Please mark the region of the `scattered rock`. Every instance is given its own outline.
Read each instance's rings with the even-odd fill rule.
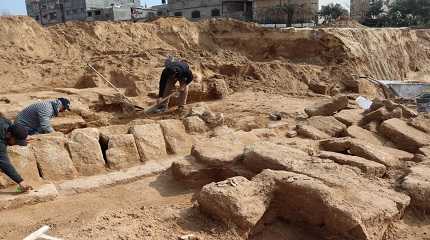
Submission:
[[[346,131],[347,135],[353,138],[369,142],[370,143],[376,145],[382,145],[384,144],[384,140],[381,137],[374,133],[355,125],[354,125],[346,129]]]
[[[275,137],[277,136],[276,132],[272,129],[264,128],[260,128],[258,129],[254,129],[250,131],[251,133],[256,135],[257,137],[262,138],[266,138]]]
[[[357,156],[380,163],[386,166],[386,167],[399,168],[403,166],[405,161],[409,161],[413,159],[415,155],[403,151],[392,148],[387,147],[378,145],[374,145],[367,142],[349,138],[339,138],[337,139],[331,139],[320,142],[320,147],[327,151],[342,153],[347,151],[351,154]]]
[[[172,173],[176,180],[184,182],[192,186],[197,187],[201,187],[212,182],[217,182],[225,179],[220,179],[221,173],[221,169],[217,167],[213,167],[207,166],[196,161],[187,159],[188,160],[178,161],[174,162],[171,167]]]
[[[380,129],[381,134],[394,143],[401,149],[414,153],[416,153],[420,148],[425,146],[430,145],[430,136],[427,134],[410,126],[405,122],[399,119],[390,119],[381,124]]]
[[[306,162],[310,162],[311,158],[308,154],[298,149],[287,146],[282,145],[278,145],[270,142],[264,141],[259,141],[254,144],[250,145],[245,148],[243,164],[249,169],[256,173],[258,173],[265,169],[282,170],[296,170],[303,167]]]
[[[410,173],[404,178],[401,184],[402,188],[407,191],[407,192],[411,198],[411,206],[412,206],[422,211],[426,212],[430,212],[430,201],[429,203],[430,195],[430,166],[428,165],[421,164],[410,169]]]
[[[239,131],[228,135],[221,136],[215,137],[200,141],[194,144],[192,151],[192,154],[197,160],[210,166],[222,166],[226,164],[230,164],[240,159],[243,154],[243,150],[247,144],[251,144],[259,140],[258,137],[251,133]]]
[[[211,79],[209,83],[208,84],[208,95],[209,99],[222,99],[228,96],[229,94],[229,88],[225,81],[222,79]]]
[[[31,146],[35,155],[36,159],[42,178],[49,180],[60,180],[71,179],[77,177],[77,171],[73,164],[73,163],[66,148],[66,140],[64,136],[48,135],[39,135],[38,138],[31,142]]]
[[[343,110],[334,115],[335,118],[339,121],[348,126],[355,125],[357,125],[361,122],[363,118],[363,114],[364,110],[360,109],[346,109],[348,110]]]
[[[205,112],[201,117],[206,123],[210,128],[214,128],[218,126],[220,126],[224,124],[224,115],[221,113]]]
[[[344,132],[346,128],[346,125],[337,120],[333,117],[332,116],[328,117],[322,116],[316,116],[309,118],[307,121],[308,125],[309,125],[333,137],[337,137],[341,136]]]
[[[385,151],[386,148],[371,144],[365,143],[361,143],[357,141],[352,141],[351,147],[349,150],[351,154],[357,156],[374,161],[378,163],[380,163],[388,167],[395,168],[400,168],[405,165],[404,164],[397,156],[393,155],[387,151]]]
[[[417,129],[427,133],[430,134],[430,119],[423,116],[419,116],[419,117],[408,120],[408,123],[409,125],[414,127],[417,128]]]
[[[348,155],[343,154],[339,153],[325,151],[321,151],[319,155],[320,158],[325,158],[330,159],[339,164],[346,165],[348,165],[359,168],[361,170],[368,176],[373,177],[381,177],[385,174],[386,170],[385,166],[376,162],[365,159],[360,157]]]
[[[182,122],[178,120],[173,119],[165,120],[160,121],[160,125],[163,132],[168,151],[174,154],[189,155],[192,147],[192,141],[189,135],[186,133],[185,128]]]
[[[167,157],[166,144],[164,136],[161,128],[159,124],[148,124],[144,125],[139,125],[133,126],[129,131],[134,135],[139,153],[141,157],[142,161],[157,159],[162,159]]]
[[[59,132],[68,133],[78,128],[82,128],[86,127],[86,123],[84,119],[81,116],[77,115],[67,115],[69,116],[61,117],[56,117],[51,120],[51,123],[54,129]]]
[[[109,168],[114,169],[118,169],[127,168],[136,165],[140,162],[140,157],[136,145],[134,137],[132,134],[122,134],[118,135],[112,135],[109,140],[109,144],[106,153],[106,158]]]
[[[293,130],[291,130],[287,132],[286,136],[290,138],[294,138],[294,137],[298,136],[298,132]]]
[[[328,238],[341,239],[382,239],[387,228],[390,224],[401,218],[410,200],[408,196],[379,186],[356,176],[353,172],[344,172],[337,170],[331,173],[321,171],[321,175],[315,176],[311,173],[303,174],[281,171],[265,170],[251,181],[269,184],[268,189],[276,189],[271,206],[277,210],[277,216],[302,227],[305,223],[310,231],[315,230],[322,239]],[[270,186],[275,184],[276,188]]]
[[[348,137],[345,138],[336,138],[332,139],[324,140],[320,142],[320,148],[326,150],[326,151],[337,152],[345,152],[352,147],[352,139]]]
[[[321,102],[314,105],[310,107],[305,108],[305,111],[310,117],[315,116],[330,116],[337,112],[338,111],[343,109],[347,107],[348,105],[348,98],[345,96],[339,96],[341,97],[336,97],[332,99],[328,100],[322,100]]]
[[[208,129],[205,122],[199,117],[197,116],[193,116],[185,118],[183,122],[187,131],[191,133],[203,133],[207,131]]]
[[[245,234],[251,230],[263,216],[271,201],[270,194],[261,194],[265,191],[254,182],[250,181],[243,177],[239,176],[221,182],[213,183],[204,186],[198,196],[198,202],[201,210],[223,221],[227,224],[232,222],[238,226]]]
[[[101,173],[105,171],[105,162],[103,157],[102,150],[99,143],[99,133],[97,129],[93,128],[87,128],[83,129],[79,129],[75,130],[71,133],[70,140],[68,143],[71,158],[77,170],[81,175],[88,176],[97,174]]]
[[[310,125],[298,124],[296,127],[297,134],[298,134],[303,137],[308,138],[315,140],[319,140],[326,139],[330,138],[331,136]]]

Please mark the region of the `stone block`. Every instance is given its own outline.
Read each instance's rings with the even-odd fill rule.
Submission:
[[[348,165],[359,168],[364,174],[370,177],[381,177],[385,174],[386,170],[386,167],[382,164],[359,157],[338,153],[325,151],[321,151],[319,155],[320,158],[326,158],[332,160],[337,163],[340,164],[344,165]]]
[[[345,96],[339,96],[341,97],[336,97],[332,99],[326,100],[322,100],[318,103],[313,105],[314,106],[307,107],[306,106],[305,111],[310,117],[315,116],[330,116],[337,112],[338,111],[343,109],[347,107],[348,105],[348,98]]]
[[[130,132],[134,135],[137,147],[142,161],[152,160],[157,159],[163,159],[167,158],[166,144],[164,135],[162,130],[159,124],[147,124],[145,125],[137,125],[132,127]]]
[[[47,180],[54,180],[54,181],[70,179],[77,177],[78,175],[77,171],[70,156],[66,146],[67,140],[64,136],[46,135],[41,135],[30,144],[35,154],[36,160],[38,164],[41,176]]]
[[[405,122],[399,119],[390,119],[383,122],[381,125],[379,130],[381,134],[394,143],[401,149],[414,153],[418,152],[419,148],[430,145],[430,135],[415,128],[410,126]]]
[[[10,161],[17,171],[25,181],[33,185],[40,183],[42,180],[39,175],[39,172],[37,166],[36,159],[34,153],[31,148],[27,147],[17,146],[9,146],[7,150]],[[0,172],[0,187],[5,187],[16,184],[8,177],[4,174]]]
[[[307,121],[308,125],[309,125],[333,137],[338,137],[342,136],[342,135],[346,129],[346,125],[340,122],[333,117],[332,116],[328,117],[322,116],[316,116],[309,118]]]
[[[370,143],[376,145],[384,145],[384,141],[385,142],[383,138],[377,135],[377,134],[367,130],[356,125],[352,125],[354,126],[350,126],[346,131],[348,137],[349,136],[353,138],[369,142]]]
[[[185,118],[183,122],[187,131],[190,133],[203,133],[207,131],[208,129],[205,122],[199,117],[197,116],[191,116],[186,118]]]
[[[331,136],[324,132],[312,126],[308,125],[299,124],[296,126],[296,130],[299,135],[305,138],[307,138],[315,140],[319,140],[331,138]]]
[[[71,133],[70,140],[68,143],[71,158],[79,174],[85,176],[93,175],[101,173],[105,171],[105,161],[103,157],[102,150],[99,141],[99,131],[95,128],[87,128],[83,129],[79,129],[75,130]]]
[[[364,110],[360,109],[345,109],[347,110],[343,110],[334,115],[335,118],[339,121],[348,126],[354,125],[358,125],[361,121],[363,117]]]
[[[192,138],[188,135],[182,122],[178,120],[172,119],[168,120],[164,120],[160,121],[161,128],[164,135],[165,143],[170,153],[182,155],[189,155],[191,151],[192,145]]]
[[[109,140],[109,144],[106,153],[106,158],[109,168],[115,169],[119,169],[126,168],[136,165],[140,163],[140,157],[136,145],[135,140],[132,134],[122,134],[118,135],[112,135]]]

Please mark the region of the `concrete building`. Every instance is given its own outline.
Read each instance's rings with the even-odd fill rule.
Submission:
[[[369,0],[351,0],[350,3],[350,12],[351,18],[357,21],[361,22],[365,20],[367,13],[369,9]]]
[[[230,17],[242,20],[252,20],[252,0],[172,0],[168,1],[167,14],[170,16],[182,16],[187,18],[191,20],[198,20],[206,18],[215,17]]]
[[[254,0],[253,4],[254,14],[254,18],[257,22],[262,23],[287,23],[289,20],[292,23],[306,23],[313,22],[318,12],[319,6],[319,0]],[[273,9],[280,6],[291,6],[289,11],[291,15],[289,18],[287,11],[282,9],[283,8]]]
[[[43,25],[47,25],[69,21],[74,21],[79,20],[83,21],[108,20],[127,20],[131,19],[132,8],[136,8],[140,7],[140,0],[26,0],[27,15],[32,17]]]

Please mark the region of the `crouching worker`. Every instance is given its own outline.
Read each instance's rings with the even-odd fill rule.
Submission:
[[[165,63],[165,67],[161,75],[159,86],[159,98],[157,102],[161,105],[156,112],[163,112],[167,111],[169,103],[169,99],[162,102],[161,100],[166,97],[170,94],[175,91],[175,85],[178,81],[180,86],[179,91],[179,101],[178,110],[181,111],[186,103],[188,94],[188,85],[193,81],[193,75],[190,69],[188,64],[182,61],[171,59],[173,58],[168,58]]]
[[[29,135],[49,133],[54,132],[54,130],[50,122],[51,118],[57,117],[59,112],[63,112],[70,109],[70,101],[65,98],[59,98],[55,100],[44,101],[38,102],[30,105],[18,113],[14,123],[18,126],[24,127],[28,132]]]
[[[15,182],[19,185],[21,191],[28,191],[32,189],[32,187],[26,183],[18,173],[14,167],[11,163],[8,157],[7,150],[7,146],[17,145],[26,146],[27,144],[26,138],[28,134],[26,129],[20,126],[14,125],[8,120],[4,117],[0,117],[0,170],[4,173]]]

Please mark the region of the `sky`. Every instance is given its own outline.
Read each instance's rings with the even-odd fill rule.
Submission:
[[[25,2],[25,0],[0,0],[0,15],[6,15],[4,14],[11,15],[26,15]],[[339,3],[341,4],[348,9],[349,9],[349,1],[351,0],[320,0],[320,5],[325,5],[331,3]],[[146,0],[148,7],[154,5],[156,5],[161,4],[161,0]],[[142,0],[141,0],[141,4],[145,6],[145,0]]]

